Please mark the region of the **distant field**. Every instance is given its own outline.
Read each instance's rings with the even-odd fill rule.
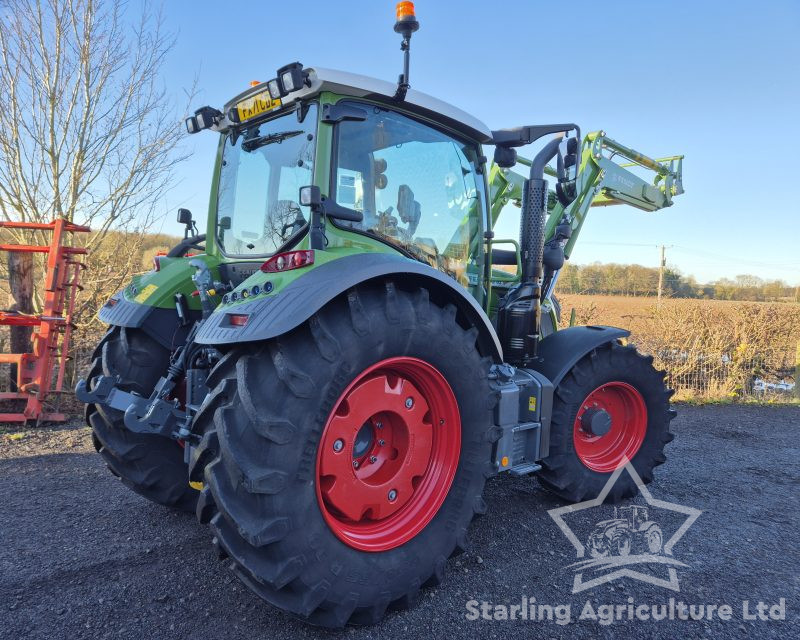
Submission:
[[[687,299],[664,299],[659,307],[656,298],[612,296],[560,295],[562,326],[568,326],[574,308],[575,324],[604,324],[622,327],[631,331],[631,340],[642,350],[653,355],[657,366],[667,370],[669,381],[681,398],[702,397],[792,397],[800,354],[800,305],[787,303],[761,303]]]

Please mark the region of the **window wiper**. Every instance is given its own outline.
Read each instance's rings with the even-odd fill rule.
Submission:
[[[287,139],[304,133],[304,130],[291,130],[293,131],[288,131],[260,136],[247,140],[242,143],[242,149],[247,152],[250,152],[261,147],[274,143],[279,143]]]

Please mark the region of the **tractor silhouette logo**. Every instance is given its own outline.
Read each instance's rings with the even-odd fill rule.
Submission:
[[[567,566],[575,572],[572,591],[576,593],[626,577],[680,592],[677,570],[690,566],[674,557],[674,547],[702,512],[694,508],[655,499],[642,481],[632,464],[626,459],[613,473],[596,499],[549,510],[549,514],[576,550],[578,561]],[[597,514],[606,515],[610,508],[603,503],[622,473],[630,474],[646,504],[633,503],[613,508],[613,517],[597,519]],[[645,564],[645,570],[640,571],[635,568]],[[585,533],[580,529],[582,516]]]
[[[598,522],[590,535],[586,545],[592,558],[604,558],[612,555],[620,557],[643,553],[660,554],[663,549],[663,535],[661,527],[657,523],[650,520],[648,516],[648,507],[640,505],[632,505],[619,508],[614,507],[614,518]]]

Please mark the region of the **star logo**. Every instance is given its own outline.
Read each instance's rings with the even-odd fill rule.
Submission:
[[[590,500],[549,510],[548,513],[576,550],[578,561],[568,566],[575,571],[572,593],[577,593],[625,577],[680,592],[677,569],[690,566],[674,558],[673,548],[701,514],[702,510],[655,499],[645,485],[629,460],[624,459],[611,476],[597,498]],[[631,504],[614,509],[614,517],[596,521],[584,544],[565,518],[578,514],[598,516],[587,510],[600,508],[622,473],[629,473],[646,504]],[[665,518],[681,521],[667,541],[661,523]],[[634,569],[637,565],[645,565],[649,572]]]

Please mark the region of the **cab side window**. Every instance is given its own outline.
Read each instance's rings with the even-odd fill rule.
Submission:
[[[478,196],[476,168],[477,148],[397,113],[369,105],[367,121],[346,121],[338,125],[338,148],[335,172],[335,199],[338,204],[362,212],[363,221],[345,225],[376,236],[400,247],[465,284],[471,236],[480,228],[479,217],[482,213]],[[367,105],[353,103],[362,108]]]

